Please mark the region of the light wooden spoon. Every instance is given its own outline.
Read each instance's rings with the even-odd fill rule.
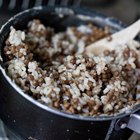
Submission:
[[[106,37],[86,47],[86,54],[90,55],[91,54],[99,55],[104,54],[102,53],[106,50],[114,50],[116,46],[117,47],[119,45],[121,45],[126,44],[129,40],[133,40],[138,34],[140,31],[140,19],[134,23],[126,28],[114,34],[113,33],[110,37],[113,39],[110,41],[109,41],[108,37]]]

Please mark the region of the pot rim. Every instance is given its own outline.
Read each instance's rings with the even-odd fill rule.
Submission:
[[[1,48],[0,49],[0,60],[1,62],[0,67],[1,73],[2,73],[4,77],[8,82],[14,89],[19,94],[24,98],[35,105],[36,107],[40,107],[39,108],[54,114],[57,115],[68,118],[77,120],[90,121],[107,121],[124,117],[129,115],[139,110],[140,108],[140,104],[135,106],[130,110],[126,112],[120,113],[116,115],[110,116],[86,116],[71,114],[50,107],[40,103],[36,100],[34,99],[30,96],[26,94],[14,83],[6,73],[4,67],[2,66],[3,60],[1,53]],[[93,18],[92,17],[91,15],[94,13],[100,20],[107,20],[105,21],[110,22],[109,24],[113,26],[114,24],[119,30],[127,26],[120,21],[114,18],[105,16],[105,15],[100,13],[93,10],[90,10],[86,8],[76,7],[54,6],[46,6],[48,7],[43,6],[39,6],[29,9],[25,10],[17,14],[11,18],[1,27],[0,32],[0,37],[1,38],[3,38],[3,33],[7,27],[12,26],[12,25],[16,19],[21,18],[22,18],[22,15],[27,14],[30,12],[35,11],[39,12],[45,9],[50,9],[50,11],[53,11],[58,8],[59,10],[60,8],[63,12],[64,7],[67,11],[68,9],[68,14],[73,12],[80,13],[79,15],[85,15],[85,17]],[[0,44],[3,44],[3,41],[2,43]],[[1,41],[1,39],[0,40],[1,43]]]

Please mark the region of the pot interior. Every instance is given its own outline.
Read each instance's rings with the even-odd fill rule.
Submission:
[[[27,10],[18,14],[12,18],[1,28],[0,37],[0,54],[4,62],[5,60],[3,50],[4,43],[10,31],[10,27],[12,26],[17,29],[19,29],[21,30],[26,28],[28,22],[33,19],[39,19],[47,26],[49,26],[55,28],[56,32],[63,31],[69,26],[78,26],[82,24],[92,23],[100,27],[109,26],[110,28],[110,32],[112,33],[117,31],[120,30],[126,26],[121,22],[113,18],[107,17],[99,13],[85,9],[81,8],[63,7],[37,7],[29,10]],[[82,117],[78,115],[73,115],[66,113],[58,111],[59,110],[51,109],[49,111],[53,110],[51,111],[60,115],[61,115],[75,119],[92,120],[99,120],[97,121],[104,120],[110,120],[115,118],[119,118],[130,114],[138,110],[140,105],[139,105],[135,107],[134,108],[133,110],[128,112],[129,113],[123,113],[116,116],[112,116],[88,117]],[[42,105],[38,105],[37,101],[33,100],[32,101],[40,107],[42,107]],[[44,109],[48,110],[49,107],[46,107],[45,105]],[[3,62],[1,62],[1,67],[3,64]],[[14,83],[10,82],[12,83],[8,83],[13,85]]]

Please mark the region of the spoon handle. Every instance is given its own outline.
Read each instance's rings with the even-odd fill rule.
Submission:
[[[140,31],[140,19],[138,20],[134,23],[121,31],[116,33],[112,35],[112,38],[117,41],[118,41],[119,45],[121,43],[125,43],[130,40],[132,40],[137,36]]]
[[[108,41],[108,37],[106,37],[100,40],[95,42],[96,43],[93,43],[86,47],[86,53],[88,54],[92,54],[94,53],[96,55],[102,54],[105,50],[111,50],[115,49],[116,46],[125,44],[126,43],[130,40],[132,40],[137,36],[140,31],[140,19],[134,23],[126,28],[112,35],[111,36],[112,40],[110,41]]]

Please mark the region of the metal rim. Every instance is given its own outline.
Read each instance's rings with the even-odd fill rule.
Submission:
[[[73,119],[79,120],[92,121],[106,121],[115,119],[119,118],[124,117],[139,110],[140,106],[140,105],[138,105],[128,112],[124,113],[121,113],[117,115],[111,116],[96,116],[98,117],[90,116],[84,116],[71,114],[64,112],[55,109],[42,104],[37,101],[28,95],[27,95],[17,86],[16,85],[10,78],[6,73],[2,65],[0,65],[0,69],[3,75],[8,82],[22,97],[26,99],[30,102],[34,104],[35,106],[39,107],[39,108],[54,114],[57,115],[68,118]],[[26,10],[22,12],[21,12],[10,19],[3,25],[0,31],[0,38],[4,37],[2,35],[5,30],[9,25],[11,26],[14,21],[18,18],[22,18],[22,16],[30,12],[35,11],[41,11],[45,9],[50,9],[48,10],[54,11],[54,8],[67,8],[63,6],[47,7],[42,7],[38,6],[40,7],[35,7],[31,9]],[[109,18],[106,16],[102,14],[95,11],[83,8],[79,8],[67,7],[69,9],[77,13],[83,14],[89,16],[91,16],[93,13],[97,15],[97,17],[104,19],[111,19],[110,22],[112,24],[116,24],[120,29],[125,27],[125,25],[120,21],[113,18]],[[1,53],[1,49],[0,52],[0,58],[2,58]]]

